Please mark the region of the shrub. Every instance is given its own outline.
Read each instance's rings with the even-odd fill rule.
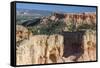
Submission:
[[[96,25],[94,24],[88,24],[82,23],[84,24],[79,25],[77,29],[77,30],[81,30],[85,29],[86,30],[87,29],[96,30]]]
[[[64,27],[65,27],[65,23],[62,21],[61,20],[57,21],[48,20],[46,27],[45,25],[39,25],[31,27],[28,27],[29,30],[32,31],[33,34],[48,34],[46,35],[50,34],[54,34],[61,33],[62,32]],[[39,27],[38,28],[38,26],[39,26]]]

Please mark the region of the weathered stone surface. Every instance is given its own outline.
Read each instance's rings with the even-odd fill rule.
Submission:
[[[96,59],[96,33],[94,31],[90,32],[88,30],[84,36],[84,45],[83,43],[84,47],[84,52],[83,57],[84,61],[95,61]]]
[[[57,62],[57,58],[62,57],[63,53],[63,48],[62,50],[63,44],[63,36],[59,35],[49,35],[51,36],[45,35],[35,35],[30,38],[31,39],[24,40],[20,43],[19,47],[17,47],[16,53],[17,53],[16,57],[17,55],[17,65],[30,64],[40,64],[49,63],[53,63]]]
[[[81,33],[79,32],[80,33],[76,32],[69,32],[68,34],[68,32],[64,34],[64,52],[63,56],[64,56],[66,61],[64,62],[69,62],[69,61],[73,62],[86,61],[95,61],[96,59],[96,36],[95,31],[92,31],[92,33],[89,31]]]
[[[32,34],[27,28],[21,25],[16,25],[16,42],[18,42],[25,39],[28,39]]]
[[[51,35],[35,35],[29,34],[26,28],[21,26],[20,27],[18,25],[18,28],[21,28],[16,30],[18,31],[16,32],[20,32],[21,31],[22,33],[17,35],[16,37],[18,37],[22,36],[21,41],[20,40],[16,41],[17,46],[16,47],[16,57],[17,65],[35,64],[40,64],[57,63],[72,62],[89,61],[95,61],[96,59],[96,34],[93,30],[93,32],[88,31],[86,32],[69,32],[68,34],[68,32],[62,35],[57,34]],[[24,34],[26,35],[23,35]],[[21,42],[18,42],[19,41]]]
[[[63,50],[64,46],[63,41],[63,36],[59,35],[50,35],[47,41],[47,45],[48,45],[46,57],[47,57],[47,63],[50,58],[54,63],[57,63],[57,60],[63,56]]]

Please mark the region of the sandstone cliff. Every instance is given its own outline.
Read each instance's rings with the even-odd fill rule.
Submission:
[[[95,61],[96,59],[96,35],[95,31],[90,31],[92,32],[89,31],[85,31],[87,32],[68,32],[64,33],[64,55],[63,56],[67,63],[68,62],[72,62],[87,61]]]
[[[48,35],[32,35],[31,32],[29,32],[27,28],[19,26],[23,29],[18,29],[16,33],[16,38],[21,38],[16,41],[17,46],[16,47],[16,59],[17,65],[35,64],[40,64],[57,63],[72,62],[89,61],[95,61],[96,59],[96,32],[94,31],[89,31],[83,32],[85,31],[75,32],[66,32],[61,34],[63,35],[58,34]]]
[[[52,63],[57,63],[57,59],[61,58],[63,54],[63,46],[64,48],[63,41],[63,36],[61,35],[49,35],[51,36],[43,35],[35,35],[30,38],[31,39],[24,40],[20,43],[19,48],[18,46],[16,52],[17,56],[16,54],[17,58],[17,63],[18,65],[29,64],[37,64]]]

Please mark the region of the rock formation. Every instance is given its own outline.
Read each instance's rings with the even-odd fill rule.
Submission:
[[[31,38],[29,37],[32,36],[32,33],[25,27],[21,25],[16,25],[16,41],[17,43],[15,44],[19,45],[20,42],[26,39],[27,39]]]
[[[18,46],[16,52],[17,56],[16,54],[17,58],[17,63],[18,65],[31,64],[40,64],[51,63],[49,62],[54,63],[58,62],[57,61],[57,58],[61,58],[63,54],[63,36],[61,35],[49,35],[51,36],[45,35],[35,35],[30,38],[31,39],[24,40],[20,43],[19,48]]]
[[[60,33],[63,35],[58,34],[48,35],[42,34],[36,35],[32,35],[32,32],[31,32],[25,27],[21,25],[16,25],[16,59],[17,65],[40,64],[57,63],[69,62],[73,62],[88,61],[95,61],[96,59],[96,32],[94,31],[82,31],[70,32]],[[91,14],[86,13],[84,14],[60,14],[56,13],[53,15],[48,17],[44,17],[41,21],[40,19],[40,24],[39,26],[43,25],[47,26],[48,22],[48,20],[56,21],[60,19],[64,19],[63,20],[67,25],[69,21],[72,20],[78,24],[82,23],[83,21],[89,24],[91,23],[89,22],[96,24],[96,17],[95,13]]]
[[[92,32],[88,31],[85,31],[87,32],[68,32],[64,33],[64,52],[63,56],[65,60],[65,62],[73,62],[88,61],[96,61],[96,36],[95,31],[90,31]]]

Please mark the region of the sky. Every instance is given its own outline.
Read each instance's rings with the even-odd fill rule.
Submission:
[[[90,7],[76,6],[72,6],[58,5],[53,5],[43,4],[39,4],[25,3],[17,3],[16,5],[16,9],[29,9],[42,10],[50,11],[57,12],[96,12],[96,7]]]

